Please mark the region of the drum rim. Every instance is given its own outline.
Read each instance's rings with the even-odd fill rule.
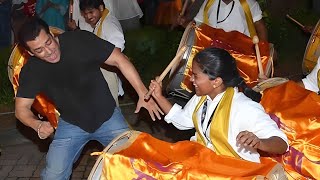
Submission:
[[[141,132],[139,131],[133,130],[129,130],[122,133],[116,137],[104,148],[102,152],[103,152],[97,159],[93,167],[92,168],[88,177],[88,180],[93,180],[93,178],[96,172],[98,167],[99,167],[100,163],[103,159],[104,157],[104,153],[108,153],[108,150],[112,148],[112,147],[115,143],[123,138],[128,137],[129,137],[128,143],[131,137],[132,140],[132,138],[136,139],[137,136],[141,134]]]
[[[13,72],[16,65],[17,64],[13,62],[14,60],[13,56],[18,52],[15,51],[19,51],[19,52],[22,56],[22,52],[21,54],[19,47],[18,49],[18,44],[15,44],[14,47],[11,52],[9,58],[7,66],[7,69],[8,77],[12,85],[13,85]]]
[[[273,87],[278,86],[285,83],[289,81],[289,79],[288,78],[278,77],[274,77],[272,78],[268,78],[268,79],[261,82],[254,86],[252,89],[253,90],[257,92],[260,92]],[[264,89],[261,88],[262,86],[268,83],[272,83],[270,82],[282,82],[279,84],[277,84],[273,86],[269,87],[268,87]]]
[[[320,27],[320,19],[319,19],[310,37],[308,41],[307,46],[304,53],[302,64],[302,71],[304,75],[306,75],[310,73],[311,72],[307,72],[307,68],[305,67],[305,63],[306,57],[309,51],[308,52],[310,45],[311,44],[312,44],[313,39],[314,35],[318,30]],[[316,62],[315,63],[316,65]]]

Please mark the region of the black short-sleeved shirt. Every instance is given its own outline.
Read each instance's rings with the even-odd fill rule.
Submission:
[[[93,132],[112,116],[114,109],[116,105],[105,80],[100,70],[100,66],[110,55],[114,49],[114,45],[99,38],[90,32],[82,31],[77,31],[73,32],[65,32],[58,37],[60,46],[61,54],[59,63],[49,63],[32,56],[21,70],[17,97],[29,98],[33,98],[40,92],[46,94],[55,104],[61,115],[61,118],[70,123],[78,126],[88,132]]]

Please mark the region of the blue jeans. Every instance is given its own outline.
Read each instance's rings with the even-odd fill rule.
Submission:
[[[91,140],[95,140],[99,141],[102,145],[106,146],[111,141],[120,134],[128,130],[129,130],[128,126],[123,116],[119,107],[116,107],[112,116],[109,120],[103,123],[99,129],[92,133],[88,133],[77,126],[70,124],[66,122],[60,118],[57,129],[55,133],[54,138],[49,148],[46,159],[46,166],[41,173],[41,179],[48,180],[62,180],[69,179],[72,172],[72,168],[75,161],[76,162],[80,155],[83,148],[87,142]]]

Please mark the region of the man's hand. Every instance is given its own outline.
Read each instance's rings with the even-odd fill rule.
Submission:
[[[54,129],[51,124],[47,121],[46,121],[39,122],[42,124],[39,124],[37,131],[38,131],[38,135],[40,139],[45,139],[49,137],[54,131]]]
[[[67,24],[70,29],[74,31],[75,30],[78,28],[76,23],[75,20],[71,19],[73,20],[69,20]]]
[[[160,108],[155,102],[152,98],[148,101],[147,102],[145,101],[143,96],[142,96],[140,97],[139,98],[139,102],[138,100],[137,106],[135,112],[136,113],[138,113],[140,111],[141,107],[143,107],[147,109],[153,121],[155,121],[155,115],[159,120],[161,119],[161,115],[163,115],[164,114]]]

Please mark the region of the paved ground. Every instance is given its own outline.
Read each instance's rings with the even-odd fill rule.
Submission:
[[[11,180],[25,180],[40,179],[39,176],[41,170],[44,166],[45,158],[50,140],[42,140],[38,139],[36,133],[16,120],[12,111],[8,110],[8,112],[0,114],[0,121],[1,125],[0,130],[0,146],[2,150],[0,158],[0,180],[6,179]],[[162,121],[153,122],[148,116],[146,110],[138,114],[134,114],[135,104],[124,100],[125,101],[120,101],[122,111],[128,122],[135,130],[146,132],[160,139],[171,142],[187,138],[193,133],[189,131],[178,131],[171,125],[169,125]],[[79,160],[76,164],[72,175],[72,179],[86,179],[88,176],[96,160],[96,157],[89,156],[91,152],[100,151],[104,149],[99,143],[92,141],[87,144]]]

